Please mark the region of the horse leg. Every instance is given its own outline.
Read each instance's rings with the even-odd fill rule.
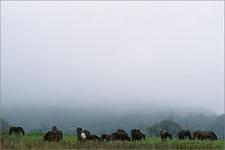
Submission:
[[[10,131],[9,129],[9,135],[13,134],[12,133],[11,129]]]

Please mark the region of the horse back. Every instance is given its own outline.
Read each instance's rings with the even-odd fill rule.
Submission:
[[[10,126],[9,131],[10,136],[13,132],[18,134],[22,132],[22,133],[24,136],[25,132],[22,127],[11,127]]]

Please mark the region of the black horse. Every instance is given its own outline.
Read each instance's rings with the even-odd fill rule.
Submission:
[[[23,128],[21,127],[10,127],[9,130],[9,135],[13,134],[14,133],[19,135],[21,132],[23,136],[24,134],[25,136],[25,132]]]
[[[145,139],[145,135],[141,129],[132,129],[131,132],[132,141],[135,140],[140,140]]]
[[[83,130],[82,128],[78,127],[77,130],[77,140],[80,141],[81,141],[81,134]]]
[[[79,141],[83,141],[91,139],[97,139],[95,138],[99,139],[97,137],[93,135],[94,136],[89,136],[92,135],[89,133],[91,132],[87,130],[79,127],[77,129],[77,140]]]
[[[209,133],[212,141],[213,140],[217,140],[217,136],[216,135],[213,131],[209,131]]]
[[[190,141],[192,139],[191,132],[188,130],[182,130],[178,132],[178,139],[184,139],[188,138]]]
[[[172,134],[167,131],[160,131],[160,136],[162,141],[166,141],[167,137],[169,137],[172,141]]]
[[[116,140],[116,137],[111,134],[105,134],[101,135],[101,140],[104,141],[112,141]]]
[[[132,140],[131,139],[126,132],[122,129],[117,129],[116,132],[112,133],[112,139],[115,140],[128,141]]]
[[[89,140],[100,141],[102,139],[96,135],[92,134],[94,135],[90,134],[87,138]]]

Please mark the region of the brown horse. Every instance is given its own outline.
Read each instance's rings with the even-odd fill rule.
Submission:
[[[101,135],[101,140],[104,141],[113,141],[117,140],[124,141],[130,141],[131,140],[127,133],[122,129],[117,129],[116,132],[115,132],[111,134],[105,134]]]
[[[56,129],[58,128],[54,127],[53,126],[52,131],[48,131],[44,136],[44,138],[43,136],[44,141],[49,141],[50,142],[51,141],[58,142],[62,140],[63,139],[63,135],[61,131],[60,131]]]
[[[197,139],[196,138],[199,140],[207,140],[208,139],[213,140],[217,140],[217,138],[216,134],[212,131],[195,131],[191,134],[193,134],[193,139]]]
[[[166,141],[167,137],[169,137],[172,141],[172,134],[167,131],[160,131],[160,136],[162,141]]]
[[[197,130],[199,131],[196,131],[192,132],[192,138],[195,139],[197,138],[198,140],[201,139],[201,135],[202,137],[201,132],[202,131]]]
[[[44,141],[47,141],[52,142],[50,141],[59,142],[61,139],[62,141],[62,132],[60,131],[49,131],[44,135],[44,139],[43,137]]]

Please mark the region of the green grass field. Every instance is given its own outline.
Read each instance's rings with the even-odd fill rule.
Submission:
[[[77,141],[75,136],[69,135],[64,134],[63,140],[59,143],[51,142],[43,142],[42,138],[44,134],[45,133],[40,133],[34,132],[32,133],[28,133],[24,136],[20,136],[12,135],[13,136],[5,135],[1,135],[1,149],[224,149],[224,141],[222,140],[213,141],[207,140],[209,141],[187,140],[179,140],[177,139],[169,140],[166,142],[161,142],[160,138],[153,137],[149,137],[144,140],[140,141],[134,141],[124,142],[120,141],[102,142],[87,141],[86,143],[80,143]]]

